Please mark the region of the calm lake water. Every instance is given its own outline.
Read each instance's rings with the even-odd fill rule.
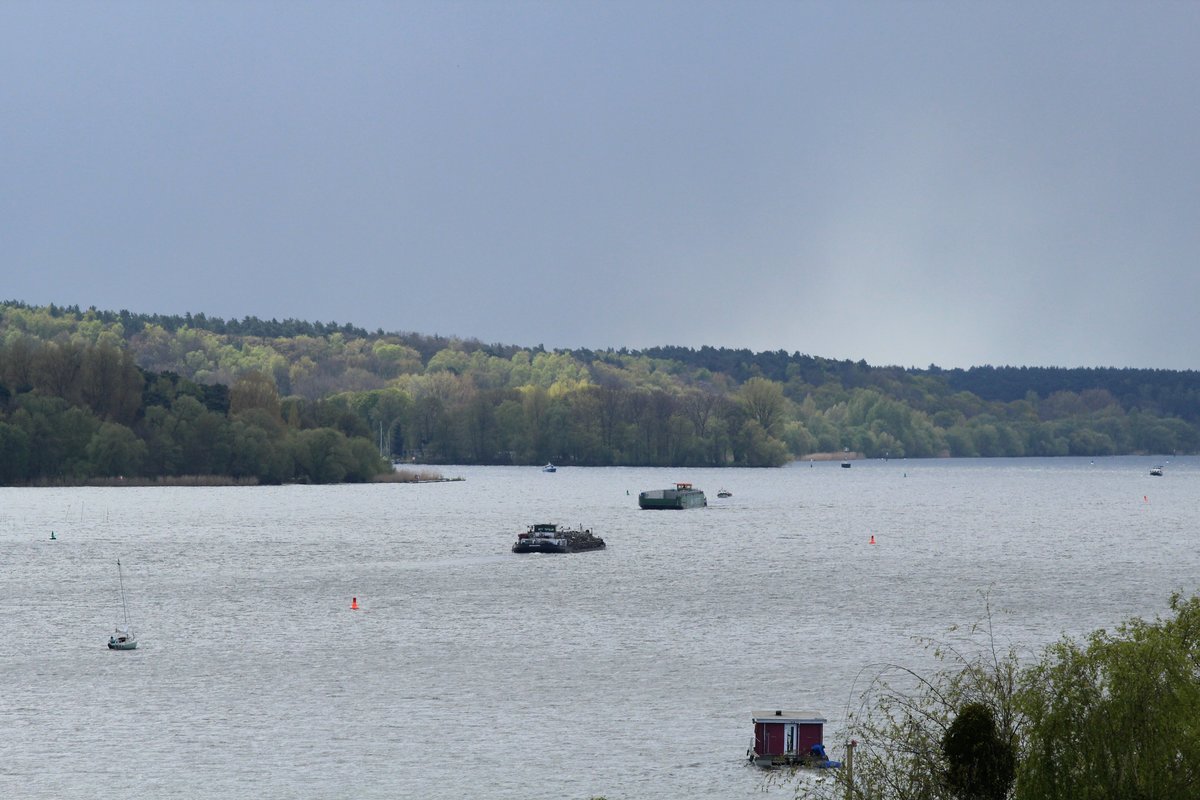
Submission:
[[[439,484],[252,488],[0,489],[0,612],[9,645],[0,652],[0,796],[18,798],[579,798],[763,798],[763,774],[745,765],[753,709],[792,708],[824,712],[828,750],[840,758],[837,733],[864,667],[884,660],[922,667],[929,658],[915,639],[981,620],[988,591],[1001,637],[1031,654],[1057,637],[1166,613],[1169,592],[1198,590],[1197,511],[1200,506],[1200,458],[1172,458],[1162,478],[1147,474],[1162,458],[951,460],[797,464],[776,470],[629,469],[436,467],[443,475],[466,480]],[[508,548],[527,524],[542,521],[589,527],[609,543],[604,552],[516,556]],[[677,512],[639,511],[637,492],[689,480],[709,494],[709,508]],[[142,642],[135,652],[109,652],[104,643],[121,613],[116,558],[121,558],[131,614]]]

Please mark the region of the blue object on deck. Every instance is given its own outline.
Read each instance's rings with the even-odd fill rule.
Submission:
[[[828,758],[825,750],[823,744],[817,743],[810,748],[810,755],[814,758],[813,766],[820,768],[839,768],[843,765],[837,761],[832,761]]]

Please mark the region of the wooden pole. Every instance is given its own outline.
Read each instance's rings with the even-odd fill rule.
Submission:
[[[854,795],[853,784],[853,757],[857,742],[852,739],[847,745],[845,769],[846,800],[853,800]]]

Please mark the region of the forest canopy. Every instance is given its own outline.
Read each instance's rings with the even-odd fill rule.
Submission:
[[[347,324],[140,314],[9,302],[0,305],[0,483],[120,475],[216,474],[253,477],[264,482],[365,480],[387,468],[386,458],[414,459],[429,463],[709,466],[778,466],[794,459],[818,457],[1097,456],[1134,453],[1194,453],[1200,446],[1200,373],[1190,371],[1042,367],[906,368],[827,359],[798,352],[669,347],[641,350],[546,350],[410,333],[370,332]]]

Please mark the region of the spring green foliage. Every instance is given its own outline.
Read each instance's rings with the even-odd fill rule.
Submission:
[[[264,451],[276,430],[265,418],[276,410],[289,430],[323,426],[382,443],[385,452],[433,463],[555,463],[584,465],[775,466],[812,454],[852,452],[871,457],[1104,455],[1137,452],[1196,452],[1200,447],[1200,373],[1155,370],[996,368],[954,370],[877,367],[804,355],[714,348],[658,348],[642,351],[549,351],[406,333],[373,332],[334,323],[133,314],[9,303],[0,304],[0,423],[10,424],[25,395],[62,399],[98,419],[131,428],[147,446],[144,464],[157,474],[178,457],[165,443],[164,419],[145,420],[152,407],[173,407],[156,385],[141,386],[143,369],[154,385],[166,374],[210,411],[244,423],[232,436],[271,462],[237,466],[265,476],[287,474],[288,466]],[[96,448],[110,470],[138,460],[138,454],[118,446],[111,433]],[[0,431],[0,444],[20,460],[25,450],[16,433]],[[88,459],[81,448],[73,469]]]
[[[858,743],[854,759],[852,798],[865,800],[1003,800],[1012,772],[1010,756],[1018,751],[1020,716],[1017,707],[1020,667],[1015,649],[997,649],[990,607],[985,621],[962,631],[953,629],[954,642],[924,642],[939,667],[928,674],[896,664],[869,664],[861,673],[871,677],[847,723],[843,740],[855,739]],[[813,788],[796,795],[827,800],[847,797],[846,771],[840,770]],[[986,725],[980,724],[985,713]]]
[[[1170,604],[1174,616],[1152,622],[1135,619],[1120,626],[1115,633],[1099,630],[1080,642],[1065,639],[1048,648],[1040,662],[1026,673],[1021,705],[1027,719],[1023,759],[1019,771],[1019,798],[1030,800],[1150,800],[1200,797],[1200,598],[1174,595]]]
[[[49,341],[9,332],[0,341],[0,484],[76,482],[108,478],[219,476],[268,483],[365,481],[391,470],[388,462],[381,458],[362,420],[319,402],[296,401],[286,419],[273,380],[252,370],[242,374],[229,388],[221,384],[200,384],[169,372],[157,373],[142,370],[119,337],[81,324],[73,337],[45,320],[33,319],[56,336]]]
[[[941,667],[928,674],[889,664],[863,669],[874,675],[841,735],[857,740],[852,786],[847,786],[847,771],[797,786],[796,797],[886,800],[1182,800],[1200,798],[1200,597],[1185,599],[1177,594],[1170,599],[1171,616],[1151,621],[1132,619],[1111,632],[1100,629],[1079,641],[1065,637],[1022,665],[1014,649],[999,650],[989,622],[956,646],[933,645]]]

